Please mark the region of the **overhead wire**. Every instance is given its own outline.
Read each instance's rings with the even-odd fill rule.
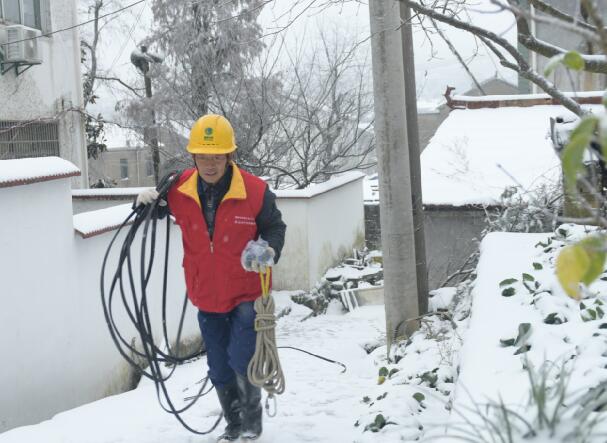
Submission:
[[[138,1],[116,10],[102,15],[96,18],[67,27],[63,28],[53,31],[41,34],[42,35],[21,39],[22,40],[11,41],[11,45],[12,44],[38,39],[43,37],[47,37],[58,33],[74,29],[79,27],[93,22],[100,19],[122,12],[148,0],[138,0]]]

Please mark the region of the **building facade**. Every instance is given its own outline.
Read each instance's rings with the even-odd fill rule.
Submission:
[[[99,154],[97,158],[89,160],[89,183],[91,187],[131,187],[154,186],[155,182],[151,146],[146,142],[143,132],[107,123],[104,127],[104,138],[107,149]],[[159,173],[161,178],[169,169],[183,169],[189,166],[189,163],[182,163],[190,159],[185,150],[187,139],[183,136],[159,128],[158,135],[158,143],[160,159]]]
[[[78,27],[61,31],[78,24],[76,0],[0,0],[0,113],[0,160],[32,157],[59,156],[75,164],[82,172],[81,176],[73,179],[73,187],[87,187],[88,170],[83,116],[81,112],[83,102],[80,63],[80,43]]]

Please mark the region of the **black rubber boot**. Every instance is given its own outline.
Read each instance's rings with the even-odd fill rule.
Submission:
[[[231,441],[235,441],[241,436],[241,408],[237,383],[235,382],[223,387],[215,387],[223,412],[227,425],[223,434],[218,439],[219,442]]]
[[[240,399],[242,424],[241,433],[241,437],[245,440],[255,440],[262,434],[262,417],[261,394],[261,389],[251,384],[247,378],[237,374],[237,378],[238,394]]]

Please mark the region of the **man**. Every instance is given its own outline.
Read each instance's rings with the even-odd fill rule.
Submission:
[[[261,282],[257,272],[271,266],[278,261],[283,245],[286,228],[275,202],[275,196],[261,179],[238,168],[233,159],[236,147],[233,129],[227,119],[218,115],[210,114],[202,117],[193,125],[187,150],[193,157],[196,167],[184,171],[168,192],[168,205],[182,231],[184,254],[183,262],[188,298],[199,310],[198,317],[201,333],[206,347],[210,378],[217,392],[227,425],[219,441],[233,441],[241,438],[254,440],[262,433],[261,390],[247,380],[247,367],[255,351],[256,333],[254,329],[255,312],[252,304],[261,294]],[[159,196],[154,189],[142,192],[137,198],[137,204],[149,204]],[[251,240],[263,245],[263,252],[251,255],[246,247]]]

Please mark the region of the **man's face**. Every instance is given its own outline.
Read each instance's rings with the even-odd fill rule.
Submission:
[[[215,184],[221,179],[226,172],[228,161],[228,155],[224,154],[219,155],[207,154],[194,154],[193,156],[198,171],[203,181],[209,184]]]

